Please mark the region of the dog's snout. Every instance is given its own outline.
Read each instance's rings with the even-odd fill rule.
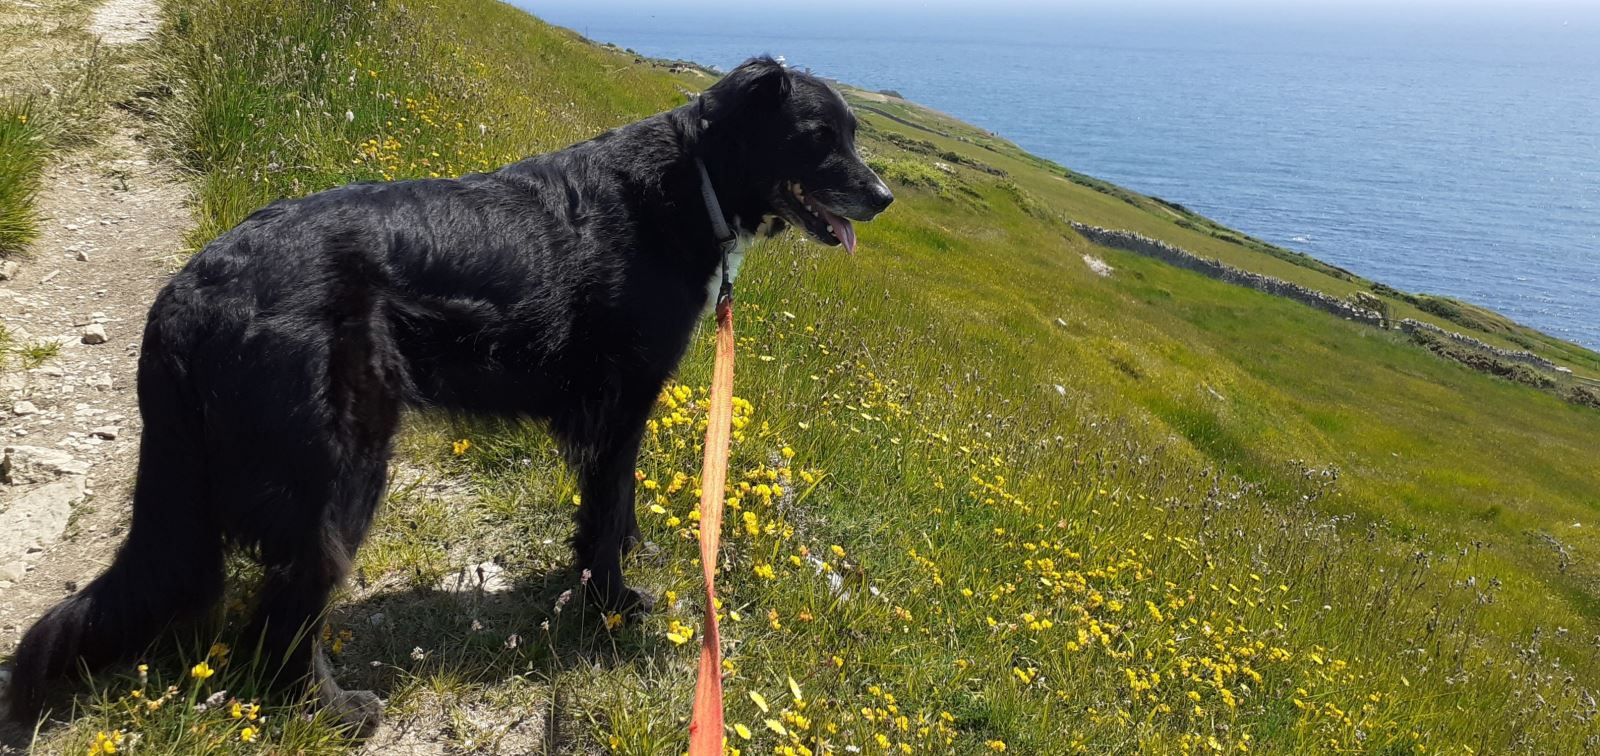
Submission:
[[[894,200],[893,194],[882,180],[874,176],[868,183],[866,190],[868,198],[868,204],[874,214],[880,213],[888,207]]]

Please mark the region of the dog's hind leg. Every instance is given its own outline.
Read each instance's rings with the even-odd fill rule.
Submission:
[[[381,704],[370,691],[344,691],[333,678],[323,645],[324,612],[330,597],[346,576],[354,550],[331,523],[305,543],[263,545],[262,560],[265,571],[255,618],[243,636],[247,641],[259,639],[259,656],[277,689],[289,691],[308,690],[358,737],[368,735],[381,718]]]
[[[92,670],[138,655],[170,624],[200,616],[219,599],[223,584],[223,539],[204,507],[202,463],[190,410],[178,395],[179,388],[160,360],[160,346],[146,337],[146,356],[140,374],[141,413],[145,419],[129,535],[108,569],[80,591],[58,604],[30,628],[15,653],[8,714],[15,720],[36,718],[45,702],[44,684],[82,669]]]
[[[621,554],[639,538],[635,510],[635,472],[641,438],[655,391],[625,397],[608,405],[605,412],[583,416],[587,422],[581,427],[557,427],[557,432],[564,440],[568,456],[579,477],[581,499],[573,542],[577,568],[589,571],[589,592],[607,609],[628,613],[648,610],[653,603],[649,596],[626,585],[621,568]]]
[[[259,537],[261,559],[265,572],[255,618],[244,638],[260,640],[261,659],[278,665],[273,680],[280,689],[303,683],[359,738],[370,734],[381,718],[381,702],[369,691],[344,691],[334,679],[321,642],[328,600],[346,576],[386,490],[388,458],[401,407],[401,374],[382,323],[368,316],[369,305],[336,322],[326,347],[326,392],[306,391],[316,410],[299,415],[299,425],[278,423],[270,444],[279,464],[255,468],[255,475],[272,479],[241,482],[241,489],[278,491],[283,500],[277,508],[288,521],[264,527]],[[359,296],[339,296],[341,305],[359,304]]]
[[[333,678],[323,645],[324,614],[331,595],[342,583],[386,487],[386,458],[369,457],[340,466],[341,475],[337,478],[276,484],[304,499],[286,503],[282,510],[295,513],[301,519],[260,542],[260,556],[264,571],[254,618],[243,636],[246,642],[259,642],[258,655],[275,688],[286,691],[307,690],[357,736],[367,736],[381,719],[381,702],[369,691],[344,691]]]

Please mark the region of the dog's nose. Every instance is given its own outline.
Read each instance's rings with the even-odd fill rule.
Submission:
[[[867,204],[874,216],[886,209],[894,200],[893,194],[884,182],[876,176],[867,182],[864,193],[867,198]]]

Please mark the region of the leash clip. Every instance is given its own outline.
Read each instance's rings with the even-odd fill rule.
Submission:
[[[733,282],[730,277],[729,266],[729,249],[738,243],[736,239],[731,237],[719,244],[722,253],[721,272],[721,281],[717,304],[719,311],[731,306],[733,298]]]
[[[709,176],[703,161],[697,157],[695,163],[700,178],[702,196],[709,215],[714,237],[721,253],[721,283],[716,306],[719,318],[725,313],[730,311],[733,297],[733,290],[729,267],[730,252],[738,243],[737,237],[729,228],[724,217]]]

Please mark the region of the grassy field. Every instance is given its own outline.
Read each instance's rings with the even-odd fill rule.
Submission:
[[[1595,531],[1600,527],[1600,413],[1443,361],[1400,337],[1082,240],[1065,219],[1135,231],[1342,297],[1372,283],[1244,238],[1174,207],[1062,170],[978,129],[893,98],[854,92],[866,124],[862,147],[897,187],[897,205],[861,231],[862,253],[853,259],[789,237],[756,250],[740,280],[738,410],[723,582],[730,753],[1173,752],[1575,753],[1596,747],[1600,640]],[[624,625],[568,599],[580,579],[564,568],[574,485],[537,429],[420,416],[411,425],[396,486],[331,625],[342,679],[382,691],[394,720],[462,752],[682,752],[696,649],[695,501],[710,338],[701,338],[660,402],[639,467],[641,524],[654,547],[628,564],[631,577],[663,598],[652,616]],[[164,113],[175,155],[199,173],[196,247],[265,202],[350,181],[459,174],[561,146],[671,105],[710,80],[691,72],[671,74],[487,0],[360,5],[254,0],[171,0],[159,53],[172,95]],[[81,752],[108,741],[149,753],[339,753],[350,747],[320,721],[280,708],[254,709],[248,664],[200,651],[103,678],[70,725],[49,732],[47,748]],[[1392,294],[1393,310],[1594,372],[1597,356],[1474,309],[1446,318]],[[484,590],[441,590],[452,576],[486,563]],[[1088,254],[1115,269],[1103,278],[1083,262]]]

